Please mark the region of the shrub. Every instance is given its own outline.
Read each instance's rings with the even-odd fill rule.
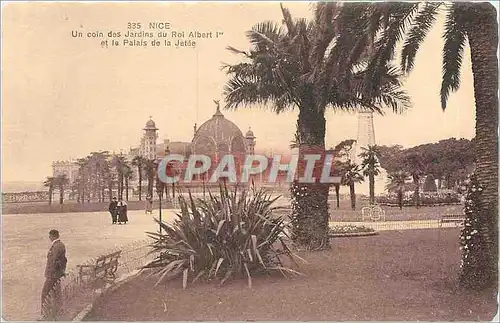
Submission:
[[[230,193],[226,186],[220,186],[220,196],[214,196],[210,191],[208,200],[193,199],[190,192],[188,200],[179,195],[180,211],[177,215],[178,219],[171,224],[158,222],[164,233],[147,233],[154,239],[151,251],[160,254],[155,260],[145,266],[145,268],[153,268],[153,272],[160,277],[156,285],[167,279],[183,276],[183,288],[186,288],[188,276],[192,278],[192,283],[201,278],[206,279],[221,278],[221,284],[232,277],[247,277],[249,288],[252,284],[252,274],[266,272],[279,272],[285,276],[289,274],[300,274],[299,272],[283,266],[280,256],[286,255],[296,264],[294,257],[300,258],[292,253],[284,239],[287,227],[284,217],[272,213],[277,208],[272,206],[277,198],[272,199],[264,190],[256,190],[253,186],[250,193],[245,190],[238,192],[237,188]]]
[[[371,232],[375,232],[374,228],[370,228],[365,226],[345,225],[337,225],[330,228],[330,234],[334,234],[353,233],[360,233]]]
[[[437,186],[433,175],[428,175],[425,180],[424,184],[423,185],[423,191],[426,192],[437,192]]]
[[[423,193],[420,193],[420,205],[423,206],[447,205],[460,204],[460,196],[456,193],[440,193],[427,192]],[[397,194],[387,194],[389,195],[380,196],[376,198],[377,203],[383,205],[396,206],[398,205]],[[415,202],[413,196],[405,195],[403,198],[403,206],[414,206]]]

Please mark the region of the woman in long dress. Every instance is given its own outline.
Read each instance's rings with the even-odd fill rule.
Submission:
[[[128,221],[127,212],[127,206],[126,202],[120,199],[117,206],[118,210],[118,223],[120,224],[124,223],[125,225]]]

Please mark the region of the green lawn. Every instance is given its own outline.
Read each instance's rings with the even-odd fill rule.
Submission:
[[[480,320],[491,320],[496,312],[495,303],[496,293],[471,293],[460,290],[457,286],[460,258],[458,240],[459,229],[427,229],[418,230],[382,232],[378,236],[332,239],[332,250],[313,253],[303,252],[299,254],[309,262],[299,269],[307,276],[288,279],[277,277],[255,277],[251,290],[246,286],[246,279],[230,282],[218,288],[216,284],[199,282],[183,291],[181,280],[173,281],[164,286],[153,288],[156,279],[140,277],[125,285],[107,297],[95,307],[90,320],[136,321],[238,321],[249,320],[270,321],[274,320],[287,321],[325,320],[330,321],[353,320],[392,321],[421,320],[425,321]]]

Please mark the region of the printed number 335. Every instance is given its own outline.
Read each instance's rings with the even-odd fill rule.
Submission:
[[[130,29],[141,29],[141,23],[131,22],[130,21],[127,25],[127,28]]]

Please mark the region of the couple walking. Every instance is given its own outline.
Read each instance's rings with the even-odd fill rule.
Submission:
[[[108,209],[111,215],[112,219],[112,224],[116,224],[118,221],[118,224],[122,224],[122,223],[126,224],[128,222],[127,211],[127,203],[120,198],[118,202],[115,196],[112,201],[109,205]]]

